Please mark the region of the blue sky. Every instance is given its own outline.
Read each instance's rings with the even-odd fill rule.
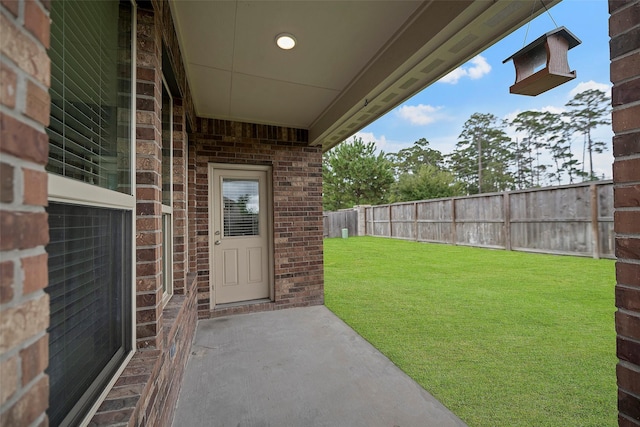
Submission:
[[[474,112],[491,113],[500,118],[511,119],[519,112],[529,110],[559,112],[565,109],[564,105],[578,92],[592,88],[603,90],[610,96],[609,68],[608,6],[606,0],[565,0],[549,10],[557,25],[566,27],[583,42],[569,51],[569,64],[572,70],[577,70],[577,78],[535,97],[509,94],[509,88],[515,81],[515,71],[512,61],[502,64],[503,60],[540,36],[556,27],[548,14],[544,13],[531,22],[527,33],[527,26],[520,28],[438,82],[425,89],[356,134],[366,141],[374,141],[379,149],[385,152],[395,152],[411,145],[420,138],[426,138],[433,148],[447,154],[453,150],[464,123]],[[594,169],[599,176],[612,177],[611,166],[613,159],[611,148],[612,132],[610,126],[596,129],[594,139],[607,142],[607,152],[594,156]],[[573,143],[573,152],[582,162],[582,138],[576,138]],[[514,138],[518,136],[513,128],[507,131]]]

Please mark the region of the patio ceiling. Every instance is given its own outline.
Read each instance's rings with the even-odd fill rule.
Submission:
[[[311,1],[252,1],[236,0],[216,1],[170,0],[197,116],[308,129],[311,145],[322,145],[325,151],[334,146],[544,11],[541,0],[495,0],[389,1],[385,0]],[[294,34],[297,46],[289,51],[278,49],[274,38],[281,33]],[[561,0],[544,0],[548,8]]]

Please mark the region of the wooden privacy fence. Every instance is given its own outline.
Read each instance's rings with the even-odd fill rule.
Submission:
[[[353,209],[347,209],[334,212],[323,212],[323,223],[324,237],[342,237],[342,229],[348,229],[348,236],[354,236],[358,235],[358,212]]]
[[[462,197],[411,202],[361,208],[364,212],[366,235],[379,236],[411,240],[545,253],[614,258],[613,203],[613,185],[611,181],[599,181],[592,183]]]

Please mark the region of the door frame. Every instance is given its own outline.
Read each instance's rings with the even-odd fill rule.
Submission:
[[[216,184],[214,181],[214,171],[218,170],[251,171],[260,171],[266,173],[267,216],[267,241],[268,263],[269,299],[273,302],[275,293],[274,286],[274,258],[273,231],[273,184],[272,167],[268,165],[236,164],[220,163],[208,163],[208,174],[207,178],[208,186],[208,198],[207,202],[208,220],[209,273],[210,311],[214,311],[216,304],[216,296],[214,282],[214,243],[215,237],[210,231],[215,229],[214,218],[214,201]]]

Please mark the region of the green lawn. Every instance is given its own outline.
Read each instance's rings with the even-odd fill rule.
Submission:
[[[614,297],[615,274],[613,261],[564,256],[542,255],[366,237],[325,240],[325,301],[329,308],[467,423],[471,426],[499,427],[504,426],[600,427],[617,425],[615,364]]]

